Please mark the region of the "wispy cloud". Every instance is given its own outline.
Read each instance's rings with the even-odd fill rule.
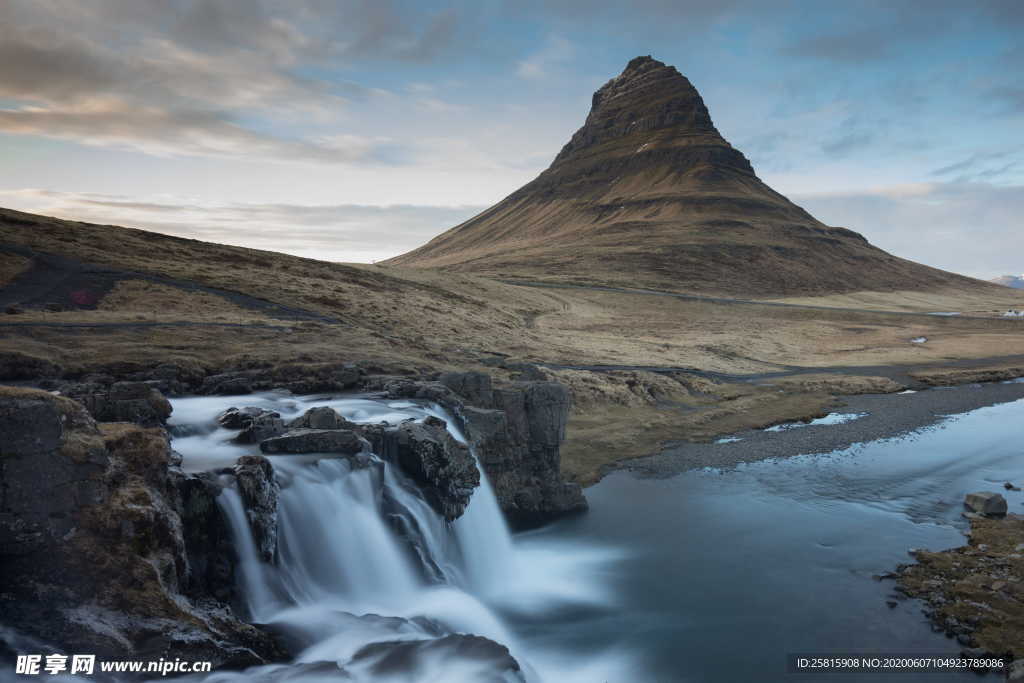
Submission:
[[[571,59],[574,53],[574,49],[572,43],[562,36],[556,35],[550,35],[542,48],[527,58],[518,62],[516,66],[516,72],[519,77],[527,79],[543,79],[549,76],[552,69],[556,68]]]
[[[130,197],[84,193],[70,193],[33,189],[0,191],[2,205],[52,216],[105,224],[112,223],[189,238],[281,252],[325,260],[353,262],[371,262],[397,255],[420,245],[438,233],[473,216],[486,207],[474,206],[439,207],[407,205],[373,206],[353,204],[323,205],[302,205],[281,203],[213,205],[171,197],[143,201]]]
[[[442,11],[430,18],[425,28],[418,30],[389,3],[365,2],[343,12],[324,3],[294,3],[288,16],[273,15],[261,3],[191,2],[183,12],[177,3],[128,3],[121,0],[102,0],[73,8],[57,2],[13,0],[0,6],[0,97],[10,103],[0,109],[0,133],[41,136],[160,155],[222,156],[322,163],[371,163],[392,155],[377,152],[379,146],[394,145],[392,140],[346,132],[328,136],[283,134],[294,121],[338,124],[349,100],[376,96],[382,90],[346,80],[320,80],[300,74],[300,68],[367,53],[416,62],[431,59],[452,40],[458,15]],[[345,26],[328,41],[322,27],[341,23],[344,14]],[[306,14],[319,9],[317,30],[310,29]],[[424,101],[435,109],[443,104],[437,98]],[[125,29],[120,33],[110,31],[111,21]]]

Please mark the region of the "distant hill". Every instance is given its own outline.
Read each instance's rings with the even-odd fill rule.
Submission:
[[[470,272],[496,277],[766,297],[875,291],[989,288],[988,284],[897,258],[869,244],[863,236],[848,229],[827,226],[759,180],[747,159],[718,133],[698,92],[677,70],[649,57],[633,58],[623,72],[594,93],[592,108],[585,122],[543,173],[496,205],[415,250],[387,262],[396,265]]]
[[[1004,275],[991,280],[993,283],[1017,289],[1024,289],[1024,275],[1019,276],[1009,275]]]

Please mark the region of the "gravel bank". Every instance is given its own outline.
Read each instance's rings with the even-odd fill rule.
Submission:
[[[731,435],[728,442],[697,443],[681,442],[670,443],[658,454],[622,462],[622,468],[653,476],[669,476],[689,470],[707,467],[730,468],[742,463],[804,454],[825,453],[845,448],[857,443],[893,437],[940,422],[946,416],[962,413],[987,406],[1024,399],[1024,382],[1014,381],[931,389],[910,393],[853,396],[844,398],[842,407],[834,409],[838,414],[868,414],[841,424],[806,425],[774,431],[748,430]]]

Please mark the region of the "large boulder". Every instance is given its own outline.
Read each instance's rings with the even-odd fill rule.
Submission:
[[[463,514],[475,489],[480,484],[480,474],[473,457],[468,448],[451,437],[444,421],[431,417],[421,423],[409,422],[385,433],[383,446],[384,456],[398,464],[403,472],[419,486],[425,498],[436,511],[451,522]]]
[[[56,544],[75,528],[74,513],[83,506],[99,503],[108,492],[104,478],[109,458],[95,422],[83,406],[71,400],[40,391],[0,386],[0,492],[0,555],[26,555]]]
[[[83,404],[98,422],[129,422],[148,427],[163,425],[172,412],[171,405],[159,390],[144,382],[124,381],[105,386],[94,384],[75,384],[64,388],[63,393],[69,397]]]
[[[270,635],[237,619],[228,605],[193,589],[199,586],[183,525],[183,483],[192,479],[179,468],[164,430],[125,423],[97,424],[81,404],[46,392],[0,387],[0,431],[6,437],[0,445],[0,580],[0,608],[5,625],[70,651],[95,653],[101,657],[145,659],[168,658],[210,659],[215,666],[256,664],[283,656],[280,648]]]
[[[971,512],[988,517],[1001,517],[1006,515],[1008,509],[1006,500],[1000,493],[984,491],[980,492],[968,493],[965,498],[964,505]]]
[[[332,408],[325,406],[310,408],[306,413],[292,421],[288,426],[292,429],[302,428],[327,430],[336,429],[354,429],[356,425],[343,417]]]
[[[268,439],[260,443],[260,448],[264,453],[275,454],[336,453],[353,455],[363,451],[366,443],[355,431],[348,430],[297,429],[291,430],[280,436]]]
[[[232,407],[219,414],[216,421],[225,428],[241,430],[234,439],[235,443],[248,444],[259,443],[263,440],[283,434],[286,430],[285,424],[279,413],[262,408],[252,406],[243,408]]]
[[[263,456],[250,455],[239,458],[234,469],[239,494],[247,516],[257,550],[262,560],[269,563],[275,559],[277,545],[277,511],[279,492],[279,486],[274,476],[273,468],[269,460]]]
[[[171,469],[171,476],[177,490],[177,503],[176,508],[180,515],[189,569],[185,590],[187,595],[199,599],[211,598],[228,605],[235,599],[236,587],[234,575],[236,552],[230,523],[217,501],[223,487],[217,475],[209,472],[186,474],[179,469]]]

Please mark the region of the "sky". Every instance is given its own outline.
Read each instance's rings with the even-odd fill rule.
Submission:
[[[479,0],[445,3],[380,0],[2,0],[0,12],[0,206],[86,221],[141,227],[177,235],[332,260],[372,262],[405,252],[501,199],[541,172],[585,119],[593,92],[639,54],[676,66],[699,89],[721,134],[749,157],[759,177],[828,224],[854,229],[885,250],[926,264],[982,278],[1024,272],[1024,3],[1017,0],[853,0],[843,3],[766,0]]]

